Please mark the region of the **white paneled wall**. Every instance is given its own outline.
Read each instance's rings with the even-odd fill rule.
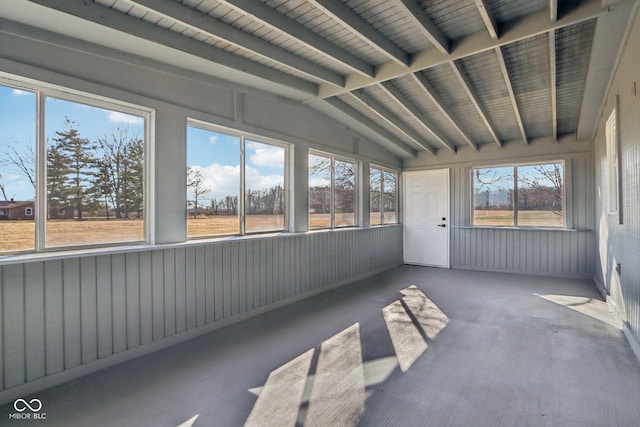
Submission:
[[[2,331],[0,383],[4,392],[0,392],[0,402],[15,394],[11,389],[68,371],[60,380],[72,378],[75,370],[84,374],[104,366],[98,362],[120,354],[119,361],[156,349],[165,341],[169,344],[298,299],[402,264],[402,226],[388,226],[254,238],[247,238],[177,245],[155,249],[0,265],[0,327]]]
[[[591,278],[594,273],[593,259],[594,255],[594,210],[593,161],[590,155],[575,155],[565,159],[567,179],[566,188],[566,217],[568,228],[563,230],[489,227],[471,227],[471,179],[469,167],[452,167],[451,179],[452,209],[451,262],[452,268],[456,268],[566,277]]]
[[[597,241],[596,280],[622,320],[628,339],[640,359],[640,76],[638,72],[640,68],[640,5],[636,4],[629,29],[628,39],[620,55],[618,68],[611,85],[602,114],[595,139],[596,177],[597,192],[596,209],[598,226]],[[618,108],[619,160],[621,179],[621,199],[622,219],[621,223],[617,214],[610,213],[607,202],[609,195],[609,177],[606,141],[605,122],[615,108]]]

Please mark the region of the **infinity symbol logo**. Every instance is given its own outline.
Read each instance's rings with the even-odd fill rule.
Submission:
[[[25,399],[19,398],[14,403],[14,409],[19,412],[24,412],[27,408],[34,412],[39,412],[42,408],[42,403],[38,398],[31,399],[28,403]]]

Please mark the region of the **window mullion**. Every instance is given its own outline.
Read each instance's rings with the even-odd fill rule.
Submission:
[[[330,226],[332,229],[335,228],[335,170],[335,158],[331,157],[331,172],[330,195]]]
[[[245,167],[246,169],[245,160],[245,148],[246,140],[244,136],[241,137],[240,152],[240,191],[238,203],[239,217],[240,225],[239,229],[240,231],[240,235],[244,235],[246,232],[246,223],[245,206],[246,188],[246,184],[245,180],[246,174]]]
[[[518,167],[514,165],[514,185],[513,204],[514,226],[518,226]]]
[[[46,224],[48,204],[47,199],[47,152],[45,132],[45,113],[46,97],[40,90],[36,94],[36,177],[36,203],[35,222],[36,226],[35,243],[35,248],[38,252],[46,247]]]

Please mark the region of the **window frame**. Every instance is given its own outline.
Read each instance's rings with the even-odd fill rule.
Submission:
[[[34,143],[35,165],[35,188],[33,213],[35,226],[34,239],[34,247],[30,249],[11,250],[0,252],[0,257],[8,255],[19,254],[43,253],[149,244],[155,244],[154,223],[154,191],[155,187],[152,175],[154,168],[154,145],[153,131],[156,112],[151,108],[125,101],[11,74],[0,71],[0,85],[9,88],[33,93],[35,97]],[[143,157],[143,239],[123,241],[47,246],[46,241],[47,209],[48,211],[47,175],[46,99],[55,99],[144,118],[144,133],[142,137],[144,146]]]
[[[606,209],[608,214],[617,216],[617,224],[623,224],[622,203],[622,182],[620,148],[619,115],[618,97],[616,97],[616,103],[605,124],[605,150],[606,164],[607,186],[607,194]]]
[[[551,229],[556,230],[569,229],[568,218],[567,213],[570,207],[567,206],[567,188],[569,184],[567,181],[568,171],[567,173],[568,163],[563,159],[556,160],[549,160],[526,162],[495,164],[484,166],[470,168],[470,188],[471,192],[470,223],[472,227],[485,228],[491,228],[495,227],[502,228],[543,229]],[[563,181],[562,190],[562,224],[557,226],[549,225],[518,225],[518,176],[517,171],[519,167],[536,166],[551,165],[553,164],[562,164],[562,177]],[[504,168],[509,167],[513,168],[513,185],[514,196],[512,201],[513,207],[514,222],[513,225],[484,224],[475,224],[475,185],[474,170],[481,169]]]
[[[292,144],[272,138],[218,125],[205,121],[189,117],[188,116],[185,128],[191,127],[206,131],[220,133],[240,139],[239,160],[239,176],[238,219],[238,233],[228,234],[211,234],[195,236],[189,236],[187,231],[186,241],[191,241],[215,238],[221,238],[235,236],[249,236],[253,235],[289,232],[291,225],[290,205],[292,188],[291,181],[291,174]],[[284,170],[283,188],[284,196],[284,207],[283,211],[284,219],[284,224],[282,229],[251,231],[247,231],[246,226],[246,214],[245,210],[246,200],[246,145],[247,141],[274,146],[284,149],[284,160],[283,164]],[[185,143],[188,150],[188,139]]]
[[[380,224],[370,224],[370,226],[389,226],[401,224],[399,213],[400,200],[399,181],[400,174],[397,170],[371,163],[369,166],[369,177],[371,177],[371,170],[374,169],[380,170],[381,174],[380,193],[380,199],[379,203],[380,207]],[[392,223],[386,223],[384,215],[385,210],[384,207],[384,202],[385,188],[384,184],[385,180],[384,177],[385,173],[392,173],[395,177],[396,182],[395,189],[395,207],[396,221]],[[370,219],[371,211],[371,207],[369,206],[368,212]],[[369,181],[369,191],[371,195],[371,187]]]
[[[361,162],[354,158],[330,153],[314,149],[309,149],[307,157],[311,156],[324,157],[330,159],[331,163],[330,194],[330,227],[323,227],[311,228],[311,224],[310,211],[307,215],[308,225],[309,223],[308,231],[330,230],[354,228],[361,225],[359,212],[361,208],[361,198],[360,193],[361,185],[360,172],[362,168]],[[348,225],[336,226],[335,219],[335,165],[335,161],[340,161],[354,164],[356,169],[354,172],[354,225]],[[309,186],[307,183],[307,190],[308,194],[307,201],[307,210],[309,211],[310,196],[309,191]],[[306,175],[309,176],[309,168]]]

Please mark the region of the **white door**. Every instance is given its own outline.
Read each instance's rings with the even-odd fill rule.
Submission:
[[[449,232],[450,228],[449,213],[449,169],[409,172],[404,173],[404,261],[408,264],[435,266],[449,268]]]

